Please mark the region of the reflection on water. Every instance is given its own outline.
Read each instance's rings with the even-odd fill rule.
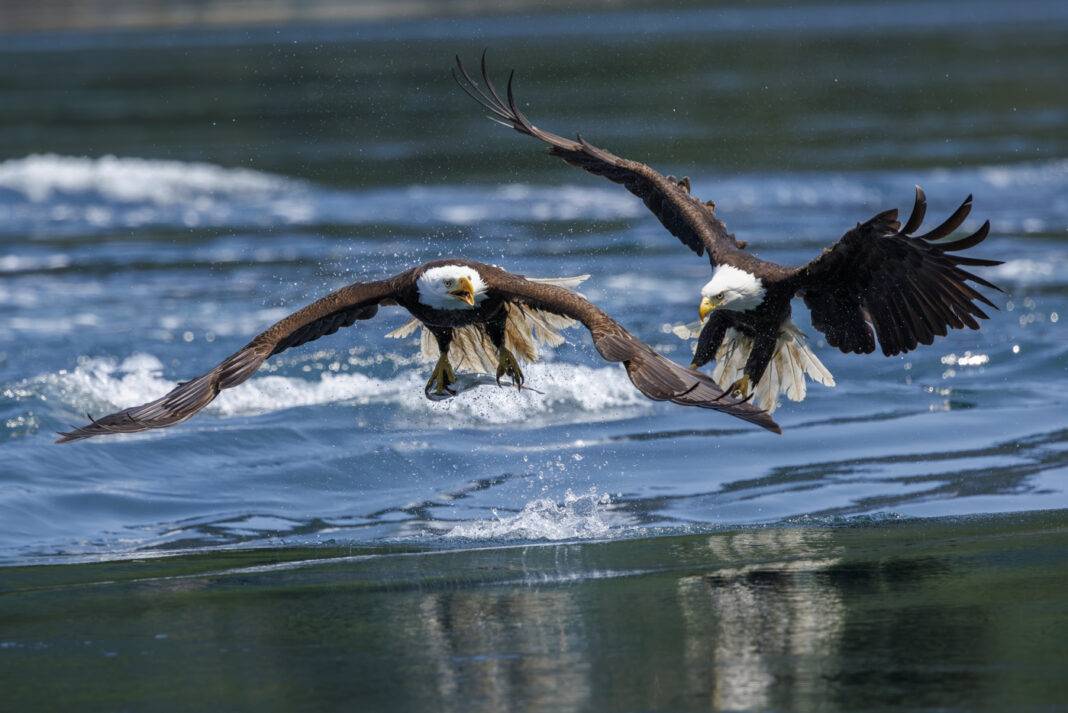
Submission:
[[[1040,710],[1066,702],[1060,685],[1068,620],[1063,584],[1068,567],[1068,512],[1057,511],[1032,515],[946,522],[916,521],[836,529],[765,529],[676,538],[458,551],[386,554],[307,551],[303,560],[286,563],[293,550],[236,552],[126,564],[9,568],[0,590],[0,668],[9,674],[4,693],[14,710],[36,709],[43,675],[58,682],[54,693],[72,708],[86,709],[121,694],[132,709],[144,709],[165,698],[197,706],[273,710],[342,705],[354,710],[545,711],[614,710]]]
[[[824,667],[834,660],[844,614],[843,601],[833,586],[819,579],[815,574],[834,565],[832,534],[828,531],[784,530],[772,529],[709,537],[709,550],[728,563],[739,563],[708,574],[678,579],[679,602],[686,625],[685,639],[688,685],[693,692],[707,697],[712,709],[743,710],[793,709],[827,699],[827,680],[833,673]],[[776,555],[791,558],[784,561],[759,561]]]
[[[524,701],[533,709],[581,710],[588,704],[592,687],[588,657],[589,635],[571,589],[525,590],[520,588],[492,592],[432,593],[421,597],[418,606],[419,617],[410,620],[410,626],[424,643],[424,654],[435,671],[433,685],[443,708],[462,711],[474,701],[485,710],[507,710],[513,701]]]

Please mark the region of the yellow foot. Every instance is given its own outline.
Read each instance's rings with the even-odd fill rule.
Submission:
[[[446,354],[442,354],[437,362],[430,378],[427,383],[427,389],[433,388],[435,394],[442,395],[447,393],[455,396],[455,392],[448,387],[456,381],[456,376],[454,371],[449,362]]]
[[[506,375],[510,376],[517,389],[521,390],[524,379],[523,374],[514,355],[506,347],[500,347],[498,353],[498,365],[496,373],[497,385],[501,385],[500,381],[502,376]]]
[[[726,393],[739,398],[744,398],[749,396],[750,386],[750,381],[748,375],[744,375],[739,379],[737,380],[724,390]]]

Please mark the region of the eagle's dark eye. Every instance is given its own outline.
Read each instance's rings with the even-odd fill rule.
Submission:
[[[724,292],[720,292],[716,297],[717,300],[722,301],[725,297],[726,293]]]
[[[445,279],[444,283],[446,287],[452,287],[454,283],[454,279],[450,278],[446,278],[448,279]]]

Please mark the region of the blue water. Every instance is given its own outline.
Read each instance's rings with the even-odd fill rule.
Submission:
[[[856,7],[834,6],[793,34],[776,32],[765,10],[733,9],[730,37],[721,37],[710,10],[693,15],[684,33],[671,13],[610,13],[591,43],[540,42],[536,28],[569,24],[557,16],[502,35],[498,21],[460,23],[438,36],[419,23],[297,30],[273,42],[260,31],[207,35],[70,37],[8,47],[15,73],[0,88],[0,326],[0,562],[69,561],[245,545],[417,543],[448,547],[543,539],[634,538],[750,524],[995,513],[1068,507],[1065,404],[1068,302],[1068,138],[1065,133],[1066,18],[1060,3],[1025,3],[1018,18],[997,3],[977,6],[963,33],[943,7],[907,42],[852,31]],[[438,256],[463,255],[536,277],[592,273],[582,292],[668,356],[686,362],[690,353],[669,326],[692,320],[708,266],[680,245],[623,189],[555,163],[528,140],[485,121],[447,77],[452,52],[476,53],[486,43],[501,68],[519,64],[534,121],[693,179],[694,188],[763,258],[797,265],[878,210],[910,207],[913,184],[924,185],[933,222],[974,193],[973,229],[989,217],[992,235],[974,254],[1007,262],[982,274],[1006,288],[990,321],[899,358],[845,356],[823,345],[799,302],[794,315],[839,383],[775,413],[785,435],[774,436],[722,415],[645,401],[619,368],[601,362],[582,332],[526,374],[534,393],[482,388],[441,404],[422,396],[430,366],[417,361],[415,344],[384,338],[407,317],[397,310],[282,356],[185,425],[159,432],[55,446],[52,433],[97,415],[152,399],[222,359],[281,316],[350,281],[377,278]],[[886,5],[877,24],[889,28],[907,8]],[[668,24],[655,38],[637,30],[652,17]]]

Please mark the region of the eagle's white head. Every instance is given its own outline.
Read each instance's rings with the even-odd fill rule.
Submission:
[[[461,265],[443,265],[426,270],[417,278],[417,286],[419,301],[428,307],[444,310],[474,309],[486,296],[487,285],[477,271],[472,268]]]
[[[702,320],[714,309],[724,309],[743,312],[757,308],[764,301],[765,289],[761,280],[753,274],[730,265],[723,264],[716,267],[711,280],[701,290],[702,300],[699,307],[699,313]]]

